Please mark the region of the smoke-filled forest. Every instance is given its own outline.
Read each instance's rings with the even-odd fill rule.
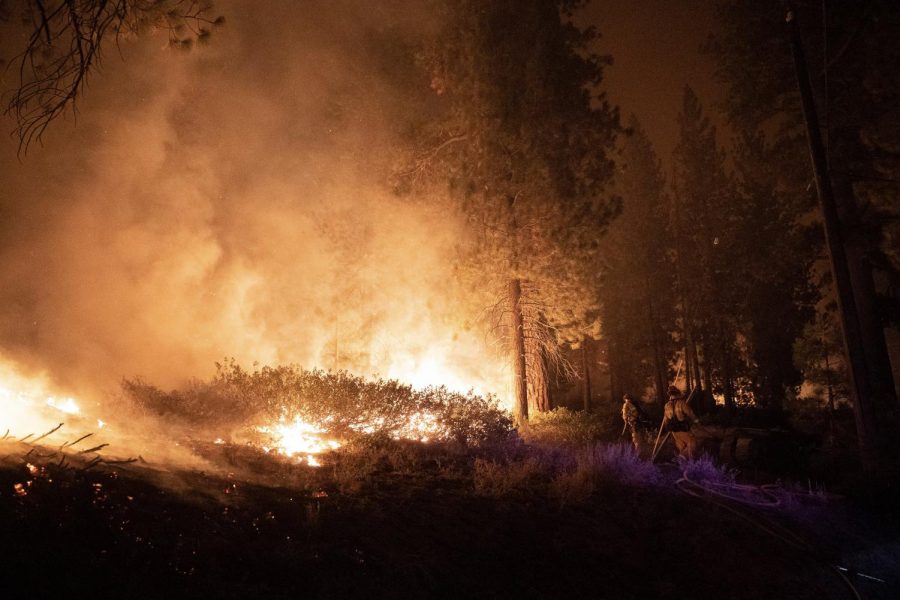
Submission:
[[[0,0],[0,234],[0,564],[8,593],[103,598],[489,597],[584,598],[894,598],[900,595],[900,60],[900,9],[891,1],[661,0],[333,0]]]

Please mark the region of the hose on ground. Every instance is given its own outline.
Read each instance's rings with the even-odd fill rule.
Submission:
[[[842,568],[833,564],[822,556],[807,542],[790,530],[767,519],[764,521],[757,515],[748,514],[719,499],[735,502],[751,508],[774,508],[781,505],[781,500],[774,490],[784,491],[780,486],[768,485],[759,486],[744,484],[713,482],[706,481],[702,483],[691,480],[687,469],[683,469],[681,478],[676,481],[676,487],[685,494],[710,502],[728,511],[766,533],[778,539],[817,562],[825,566],[842,580],[855,600],[862,600],[861,596]]]

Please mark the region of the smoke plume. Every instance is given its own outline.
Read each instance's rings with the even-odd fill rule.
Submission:
[[[501,393],[499,363],[486,349],[483,331],[473,325],[480,308],[452,280],[453,256],[463,229],[452,214],[435,203],[403,201],[390,194],[385,183],[405,121],[416,108],[408,99],[409,69],[400,62],[428,20],[416,3],[346,1],[216,3],[227,24],[207,44],[185,53],[167,48],[165,35],[150,35],[108,48],[102,70],[93,76],[73,118],[53,123],[41,145],[19,162],[14,138],[0,140],[0,355],[29,371],[45,371],[65,389],[94,393],[114,388],[119,378],[138,375],[167,387],[210,374],[214,362],[228,356],[244,363],[294,363],[396,377],[410,381]],[[7,71],[4,88],[14,83]]]

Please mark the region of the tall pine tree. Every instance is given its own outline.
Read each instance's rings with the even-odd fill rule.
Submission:
[[[603,334],[608,344],[612,394],[615,399],[627,391],[640,394],[650,387],[657,402],[663,402],[666,396],[669,364],[673,351],[670,333],[674,328],[674,272],[672,240],[667,225],[668,196],[660,163],[650,141],[636,118],[632,116],[628,123],[629,134],[624,138],[620,160],[621,166],[616,179],[616,190],[623,200],[622,214],[614,221],[604,242],[604,269],[600,294],[603,306]]]
[[[405,176],[420,186],[449,197],[470,223],[471,236],[463,251],[464,261],[483,289],[502,290],[506,337],[513,364],[516,418],[520,423],[528,419],[528,382],[532,382],[532,397],[546,390],[547,362],[556,346],[558,326],[573,323],[573,316],[588,315],[595,300],[587,288],[600,234],[619,207],[606,190],[613,174],[612,148],[619,130],[618,114],[603,95],[588,91],[598,89],[608,57],[596,56],[587,49],[597,32],[576,27],[569,18],[581,2],[573,0],[451,0],[438,6],[442,25],[434,42],[421,53],[434,95],[435,116],[421,134],[425,143]],[[545,409],[548,403],[543,399],[532,408]]]

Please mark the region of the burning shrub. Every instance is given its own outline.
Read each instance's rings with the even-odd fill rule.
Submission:
[[[262,430],[270,432],[302,425],[310,432],[344,440],[367,434],[382,433],[391,437],[425,441],[450,439],[470,446],[505,439],[512,432],[512,423],[493,398],[452,392],[443,387],[418,390],[394,380],[368,380],[344,371],[307,370],[296,366],[263,367],[251,372],[243,369],[233,361],[217,364],[217,373],[210,382],[192,382],[184,389],[166,393],[137,379],[123,381],[123,392],[139,407],[164,417],[171,416],[192,424],[249,429],[265,424]]]

